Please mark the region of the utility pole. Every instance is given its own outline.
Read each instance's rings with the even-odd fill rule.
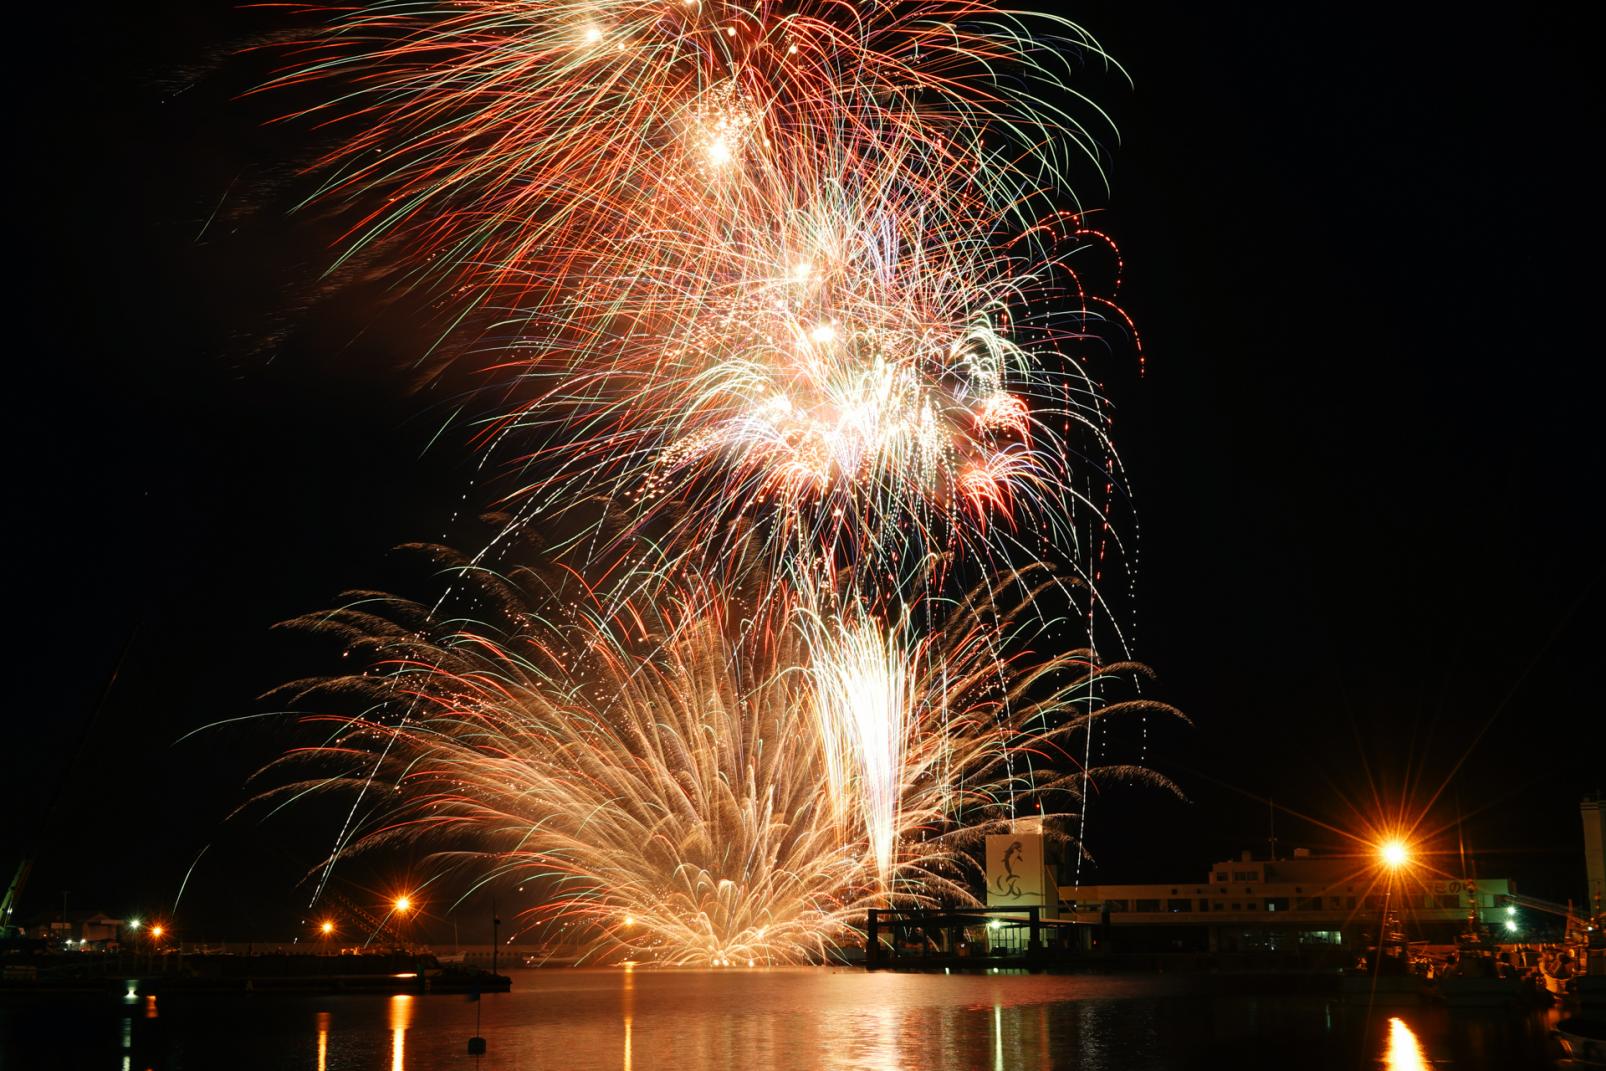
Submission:
[[[491,905],[493,920],[493,934],[491,962],[491,971],[494,976],[496,972],[499,943],[499,933],[500,919],[497,914],[494,895],[491,900]]]

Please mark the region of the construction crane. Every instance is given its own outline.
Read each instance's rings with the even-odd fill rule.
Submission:
[[[1565,926],[1568,931],[1587,932],[1595,923],[1576,909],[1570,902],[1565,905],[1521,894],[1510,893],[1498,895],[1497,903],[1512,912],[1518,908],[1559,916],[1565,919]]]
[[[370,932],[365,945],[379,938],[399,946],[405,943],[399,930],[393,926],[389,916],[382,918],[362,907],[353,900],[341,893],[331,885],[324,888],[322,899],[329,902]]]
[[[23,936],[21,927],[13,923],[13,916],[27,883],[33,867],[33,858],[24,857],[20,862],[0,904],[0,940],[14,940]]]
[[[77,757],[82,750],[93,726],[98,721],[113,690],[137,632],[137,623],[128,634],[89,718],[82,723],[74,745],[67,753],[67,757],[49,800],[39,814],[36,828],[30,840],[38,838],[45,823],[55,810],[62,796]],[[22,930],[13,920],[34,865],[34,852],[31,845],[25,843],[21,860],[0,904],[0,940],[15,942],[23,938]]]

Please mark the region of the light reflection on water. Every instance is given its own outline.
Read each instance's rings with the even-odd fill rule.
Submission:
[[[634,1005],[635,985],[634,964],[628,964],[623,968],[622,991],[623,1047],[623,1071],[633,1071],[632,1055],[632,1035],[634,1016]]]
[[[1400,1017],[1391,1017],[1388,1023],[1389,1029],[1384,1064],[1387,1071],[1427,1071],[1429,1064],[1417,1036]]]
[[[1396,1008],[1370,1016],[1331,997],[1226,993],[1186,976],[871,975],[851,970],[668,971],[643,969],[515,971],[513,993],[486,995],[477,1006],[459,995],[406,996],[239,994],[230,996],[164,995],[158,1019],[116,997],[90,1009],[61,998],[23,1009],[0,1003],[0,1067],[75,1067],[177,1071],[216,1066],[248,1071],[314,1066],[321,1071],[430,1071],[447,1068],[483,1071],[775,1068],[779,1071],[895,1071],[1072,1068],[1082,1071],[1178,1071],[1229,1066],[1237,1071],[1297,1067],[1302,1071],[1545,1069],[1544,1023],[1536,1016]],[[488,1040],[483,1060],[466,1056],[466,1040],[477,1032]]]
[[[407,994],[397,994],[390,997],[390,1008],[389,1023],[392,1039],[391,1071],[406,1071],[405,1046],[405,1035],[411,1023],[414,997]]]

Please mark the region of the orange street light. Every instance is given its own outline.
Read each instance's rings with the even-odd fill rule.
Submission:
[[[150,933],[153,939],[160,939],[164,932],[164,928],[161,924],[157,924],[151,927]]]
[[[334,927],[334,922],[325,919],[320,926],[320,931],[322,935],[326,937],[332,934]]]
[[[395,899],[394,906],[397,913],[404,914],[408,912],[412,906],[412,902],[409,896],[405,895],[401,895]]]
[[[1411,853],[1407,844],[1399,838],[1391,838],[1380,845],[1378,850],[1380,859],[1383,865],[1391,870],[1397,870],[1407,865],[1411,860]]]

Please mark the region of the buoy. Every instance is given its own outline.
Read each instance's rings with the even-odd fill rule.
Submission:
[[[467,1049],[467,1053],[472,1056],[477,1056],[484,1055],[487,1049],[486,1040],[480,1036],[475,1036],[468,1039]]]

